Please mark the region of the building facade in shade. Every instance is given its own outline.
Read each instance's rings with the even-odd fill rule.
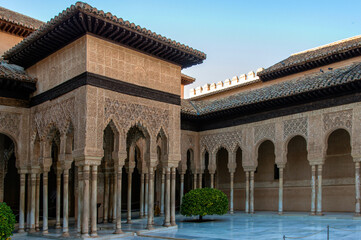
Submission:
[[[0,200],[8,203],[17,215],[18,231],[42,231],[46,234],[49,228],[62,228],[64,237],[69,235],[69,219],[76,219],[75,228],[84,235],[97,236],[97,222],[114,222],[116,233],[121,234],[121,211],[126,210],[128,223],[132,222],[132,214],[148,220],[147,229],[153,229],[154,209],[159,209],[164,218],[164,226],[175,225],[176,210],[184,194],[193,188],[216,187],[229,195],[231,213],[236,210],[252,213],[256,211],[302,211],[321,215],[323,211],[360,212],[361,110],[360,102],[361,58],[361,36],[355,37],[298,53],[266,69],[262,69],[226,81],[197,88],[190,99],[183,99],[184,85],[195,82],[194,78],[182,74],[180,70],[203,62],[206,57],[204,53],[169,39],[82,2],[77,2],[46,23],[0,8],[0,43],[3,56],[0,67]]]

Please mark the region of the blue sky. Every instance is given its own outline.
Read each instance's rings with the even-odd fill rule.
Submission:
[[[202,51],[207,54],[207,59],[203,64],[183,70],[184,73],[197,78],[196,83],[185,89],[187,94],[189,88],[209,83],[221,81],[256,69],[260,67],[267,67],[285,58],[293,53],[361,34],[361,1],[343,0],[336,1],[330,0],[276,0],[272,1],[214,0],[180,0],[176,1],[168,0],[89,0],[85,1],[98,9],[111,12],[119,17]],[[61,11],[75,2],[66,0],[55,1],[31,0],[0,0],[0,5],[41,20],[46,21],[55,16]]]

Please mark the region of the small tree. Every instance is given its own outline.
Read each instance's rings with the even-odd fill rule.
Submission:
[[[1,240],[5,240],[9,238],[14,230],[15,226],[15,216],[12,211],[10,207],[4,202],[0,202],[0,238]]]
[[[204,188],[200,189],[194,189],[189,192],[183,197],[180,211],[182,215],[187,216],[199,216],[199,220],[201,221],[203,216],[210,215],[222,215],[227,213],[228,209],[228,199],[226,195],[221,191],[216,189],[210,188]]]

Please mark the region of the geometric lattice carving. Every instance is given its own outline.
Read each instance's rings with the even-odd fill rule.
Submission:
[[[302,117],[302,118],[293,119],[284,121],[283,124],[283,134],[284,132],[283,138],[285,139],[293,135],[299,135],[304,136],[307,140],[308,132],[308,122],[306,117]]]
[[[47,131],[47,127],[51,124],[55,124],[55,125],[61,133],[66,133],[69,122],[70,121],[74,122],[74,98],[70,98],[65,100],[64,101],[45,108],[39,108],[35,113],[34,119],[36,127],[40,136],[40,137],[44,137],[48,133],[44,132]]]
[[[351,130],[352,128],[352,110],[343,110],[345,111],[341,111],[329,113],[324,114],[323,116],[324,130],[327,131],[330,129],[343,127],[344,128]]]
[[[274,123],[270,123],[268,124],[262,125],[254,127],[254,143],[257,143],[259,140],[267,138],[273,140],[275,139],[275,125]]]
[[[231,132],[227,132],[215,134],[205,135],[201,137],[200,142],[201,148],[206,147],[209,151],[213,152],[217,149],[215,148],[221,145],[224,146],[229,149],[227,150],[233,151],[237,146],[241,146],[241,138],[242,136],[241,131],[235,131]]]
[[[126,129],[134,122],[142,122],[146,123],[149,132],[155,134],[162,126],[168,133],[169,119],[169,110],[155,107],[142,105],[108,98],[105,98],[105,118],[106,120],[113,116],[113,118],[121,128]]]
[[[18,137],[20,132],[20,123],[21,117],[20,119],[20,114],[5,112],[0,112],[0,129],[4,129],[7,132],[11,133],[14,137]]]

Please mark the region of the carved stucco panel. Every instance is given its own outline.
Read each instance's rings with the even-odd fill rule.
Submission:
[[[283,122],[283,138],[284,140],[291,136],[298,135],[304,136],[307,140],[308,132],[308,121],[306,117],[303,117],[301,118],[286,120]]]
[[[275,124],[273,123],[268,123],[270,124],[266,124],[257,126],[254,127],[254,143],[256,143],[263,139],[269,139],[274,140],[275,138]]]
[[[323,117],[324,131],[326,132],[331,129],[340,128],[344,128],[350,130],[351,133],[352,125],[352,110],[343,110],[345,111],[341,111],[329,113],[324,114]]]
[[[21,118],[20,114],[14,113],[4,112],[0,112],[0,131],[7,132],[11,134],[13,136],[17,138],[19,137],[20,133],[20,124]]]
[[[130,126],[136,122],[144,123],[150,129],[146,129],[152,134],[157,134],[162,126],[168,133],[169,123],[169,118],[170,112],[168,109],[164,109],[152,106],[148,106],[134,103],[131,103],[115,99],[105,98],[105,115],[104,113],[105,120],[109,120],[112,116],[116,122],[118,126],[124,129],[128,129]]]
[[[205,135],[201,137],[200,141],[201,149],[206,148],[210,151],[213,152],[217,150],[216,148],[220,146],[224,146],[229,149],[227,150],[234,151],[237,146],[241,146],[241,139],[242,135],[241,131],[235,131],[231,132],[219,133],[215,134]]]

